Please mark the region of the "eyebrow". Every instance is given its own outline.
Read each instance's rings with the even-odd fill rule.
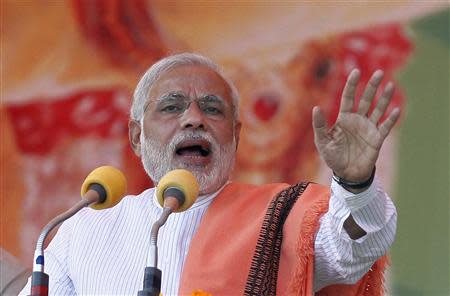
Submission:
[[[207,99],[208,99],[212,101],[219,101],[224,102],[224,101],[221,97],[214,94],[207,94],[205,95],[204,95],[200,98]]]
[[[183,93],[179,91],[174,91],[167,93],[161,96],[157,101],[161,101],[173,99],[175,97],[182,97],[186,98],[187,96]]]
[[[172,91],[170,92],[165,94],[160,97],[157,101],[162,102],[160,101],[170,100],[181,97],[185,98],[189,98],[189,96],[185,95],[183,92],[179,91]],[[225,100],[221,97],[217,95],[213,94],[205,94],[195,99],[205,99],[209,101],[214,101],[219,102],[223,104],[226,104]]]

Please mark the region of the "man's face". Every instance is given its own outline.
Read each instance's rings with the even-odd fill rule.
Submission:
[[[221,187],[228,179],[233,168],[240,128],[240,123],[234,120],[231,93],[228,85],[218,74],[206,67],[200,66],[179,66],[162,74],[149,92],[148,105],[144,114],[140,138],[142,162],[146,171],[154,182],[158,182],[164,174],[173,169],[182,168],[189,170],[195,175],[200,185],[200,194],[212,193]]]

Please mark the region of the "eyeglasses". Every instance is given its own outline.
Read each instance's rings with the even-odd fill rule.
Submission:
[[[191,103],[195,101],[197,105],[203,114],[208,117],[216,120],[220,120],[225,118],[230,108],[224,100],[215,95],[210,94],[196,99],[191,99],[183,94],[178,92],[172,92],[162,96],[159,100],[150,101],[144,108],[144,114],[148,111],[154,114],[167,117],[177,117],[181,115],[190,107]]]

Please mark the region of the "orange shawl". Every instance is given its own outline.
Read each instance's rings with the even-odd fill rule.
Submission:
[[[200,289],[214,295],[265,295],[265,293],[247,293],[246,284],[253,268],[252,261],[265,215],[274,197],[290,185],[284,184],[252,185],[232,183],[226,186],[209,207],[191,243],[184,268],[180,286],[180,295],[188,295],[194,291]],[[319,219],[328,209],[329,189],[311,182],[300,195],[290,211],[282,229],[282,242],[280,250],[280,257],[276,279],[276,295],[295,295],[304,296],[313,294],[314,238],[319,226]],[[383,295],[383,273],[387,258],[383,257],[376,262],[365,276],[354,285],[334,285],[326,287],[314,294],[322,296],[353,295],[357,296],[368,295]]]

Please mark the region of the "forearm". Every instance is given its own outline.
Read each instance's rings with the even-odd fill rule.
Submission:
[[[365,274],[375,261],[385,253],[393,241],[396,227],[396,214],[395,207],[385,193],[374,184],[365,192],[355,195],[333,183],[329,210],[321,220],[321,225],[315,241],[315,290],[334,283],[354,283]],[[354,236],[355,232],[350,236],[345,229],[354,229],[358,235]]]

